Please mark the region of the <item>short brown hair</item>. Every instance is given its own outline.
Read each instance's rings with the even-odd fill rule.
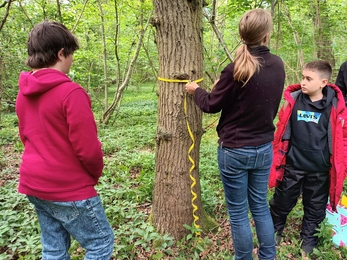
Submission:
[[[26,63],[30,68],[37,69],[50,67],[56,64],[58,60],[58,52],[62,49],[64,49],[64,56],[66,57],[73,53],[79,48],[77,39],[63,24],[56,22],[45,21],[36,25],[29,34],[27,44],[28,58]]]
[[[320,79],[326,78],[329,82],[332,74],[332,68],[328,61],[322,60],[316,60],[307,63],[303,66],[303,70],[307,70],[316,72],[319,75]]]

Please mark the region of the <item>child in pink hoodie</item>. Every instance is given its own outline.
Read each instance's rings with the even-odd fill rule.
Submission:
[[[78,42],[75,36],[61,23],[45,21],[35,26],[30,33],[27,43],[28,54],[27,65],[32,69],[28,72],[22,72],[19,77],[19,91],[16,102],[16,110],[19,122],[19,131],[21,140],[24,145],[24,151],[20,168],[19,192],[26,195],[31,203],[35,206],[41,229],[41,242],[43,246],[42,259],[69,259],[70,235],[75,238],[86,251],[85,259],[105,259],[109,260],[113,250],[114,238],[113,231],[108,221],[99,197],[94,187],[102,174],[103,166],[103,153],[97,135],[97,129],[91,107],[91,101],[86,91],[67,76],[73,61],[72,55],[78,48]]]

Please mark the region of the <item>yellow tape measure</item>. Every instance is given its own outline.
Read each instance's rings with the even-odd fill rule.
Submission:
[[[156,78],[161,81],[175,83],[188,83],[192,81],[189,80],[185,80],[173,79],[169,79],[160,77]],[[194,82],[198,83],[204,80],[202,79],[204,78],[201,78],[197,80],[194,80]]]
[[[192,201],[194,224],[195,228],[199,228],[201,227],[197,224],[197,220],[198,222],[199,218],[196,214],[197,209],[198,211],[198,207],[195,203],[196,198],[197,200],[197,195],[193,190],[193,188],[196,184],[196,179],[193,177],[192,172],[195,168],[195,163],[194,159],[190,156],[191,151],[194,149],[195,143],[195,139],[190,127],[187,117],[187,103],[186,99],[187,95],[186,93],[184,100],[184,110],[186,117],[186,123],[189,135],[192,141],[192,143],[188,150],[188,158],[192,165],[191,166],[189,171],[190,179],[192,180],[191,189],[192,198],[191,203]],[[196,231],[196,236],[200,236],[200,232]]]
[[[184,111],[186,118],[186,123],[189,135],[192,141],[192,143],[188,150],[188,158],[192,165],[191,166],[189,172],[190,178],[192,181],[192,183],[190,187],[192,196],[192,201],[191,199],[193,210],[193,216],[194,220],[193,223],[195,228],[200,228],[200,226],[196,222],[200,219],[199,218],[196,214],[197,209],[198,211],[198,207],[195,203],[196,198],[197,200],[197,195],[194,191],[193,189],[196,184],[196,180],[192,174],[192,172],[195,168],[195,163],[194,159],[190,156],[191,151],[194,149],[195,143],[195,139],[190,127],[187,117],[187,94],[185,94],[184,103]],[[168,79],[164,78],[158,77],[158,80],[166,82],[177,83],[188,83],[192,81],[188,80]],[[201,78],[197,80],[194,80],[194,82],[198,83],[204,80]],[[198,236],[200,235],[200,231],[196,231],[195,233],[197,237]]]

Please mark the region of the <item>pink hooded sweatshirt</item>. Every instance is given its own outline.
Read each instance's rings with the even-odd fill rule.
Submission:
[[[77,84],[72,82],[68,76],[56,69],[42,69],[33,74],[32,72],[21,72],[19,79],[19,91],[16,102],[16,111],[19,121],[19,134],[24,146],[24,151],[20,168],[20,178],[18,191],[24,194],[34,196],[44,200],[57,201],[72,201],[88,199],[97,195],[95,188],[103,169],[103,153],[97,135],[97,129],[91,107],[91,100],[83,88]]]

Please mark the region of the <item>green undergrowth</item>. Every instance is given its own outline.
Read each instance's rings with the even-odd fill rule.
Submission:
[[[185,225],[190,233],[180,241],[175,241],[169,234],[163,235],[158,233],[151,224],[149,220],[154,179],[155,147],[155,141],[157,114],[157,96],[151,83],[137,88],[128,88],[124,94],[121,106],[108,125],[98,125],[99,137],[103,145],[105,164],[103,175],[97,188],[104,205],[106,213],[115,232],[115,240],[114,259],[230,259],[232,248],[223,191],[218,171],[216,154],[217,146],[217,139],[215,128],[218,122],[218,115],[204,115],[203,120],[204,134],[201,142],[200,161],[200,174],[202,201],[204,209],[204,218],[213,231],[203,233],[196,238],[195,234],[198,230],[193,226]],[[0,220],[0,259],[40,259],[41,250],[39,225],[33,208],[24,196],[17,193],[18,169],[21,153],[23,148],[19,140],[16,117],[14,113],[2,114],[2,121],[0,131],[0,207],[1,213]],[[301,226],[302,207],[299,203],[288,218],[288,228],[282,244],[278,249],[277,259],[300,259],[300,238],[299,231]],[[346,259],[347,254],[345,249],[336,249],[330,241],[331,229],[327,223],[323,223],[319,231],[320,244],[311,259]],[[77,242],[73,240],[70,252],[72,259],[83,259],[84,252],[79,246]],[[98,122],[100,111],[94,111]]]

